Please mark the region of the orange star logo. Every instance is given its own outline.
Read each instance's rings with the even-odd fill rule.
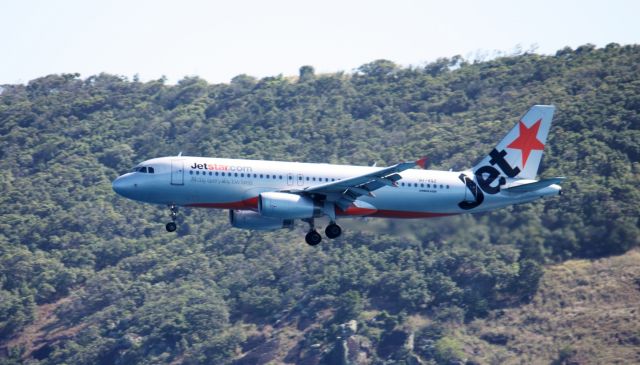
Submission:
[[[538,119],[529,129],[521,120],[519,123],[519,136],[507,146],[507,148],[516,149],[520,149],[522,156],[522,165],[524,169],[528,158],[532,150],[544,150],[544,144],[540,142],[537,138],[537,136],[540,125],[542,119]]]

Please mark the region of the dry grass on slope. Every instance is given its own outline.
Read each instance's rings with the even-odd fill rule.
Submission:
[[[35,321],[29,325],[25,327],[23,331],[8,341],[4,344],[0,344],[0,355],[5,354],[11,349],[21,349],[22,353],[21,357],[23,361],[32,358],[41,359],[47,357],[49,353],[53,350],[52,345],[64,339],[72,338],[88,324],[82,324],[71,327],[67,327],[59,321],[56,310],[60,307],[71,302],[73,296],[70,295],[55,302],[41,305],[36,308]]]
[[[481,363],[586,364],[640,364],[640,251],[634,250],[624,255],[592,261],[584,260],[573,260],[547,268],[539,289],[531,303],[520,307],[498,311],[489,318],[475,321],[458,334],[469,357]]]

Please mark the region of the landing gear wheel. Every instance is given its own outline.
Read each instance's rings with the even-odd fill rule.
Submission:
[[[170,222],[166,224],[166,229],[168,232],[172,232],[176,231],[177,227],[176,223],[174,222]]]
[[[312,230],[307,233],[305,237],[306,243],[310,245],[310,246],[314,246],[318,245],[321,241],[322,237],[317,231],[313,230]]]
[[[175,223],[177,216],[178,212],[178,208],[176,205],[172,204],[170,205],[169,206],[170,212],[170,216],[172,221],[166,224],[166,227],[165,227],[168,232],[172,232],[176,231],[177,227],[176,223]]]
[[[342,231],[341,227],[335,223],[331,223],[326,227],[325,232],[326,236],[330,239],[334,239],[339,237],[341,235]]]

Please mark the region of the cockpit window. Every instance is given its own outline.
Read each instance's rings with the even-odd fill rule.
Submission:
[[[145,166],[141,166],[143,167],[138,167],[134,168],[135,173],[136,172],[147,173],[147,167]],[[152,169],[151,167],[150,169]]]
[[[154,168],[152,167],[148,167],[148,173],[149,173],[153,174],[154,172]]]

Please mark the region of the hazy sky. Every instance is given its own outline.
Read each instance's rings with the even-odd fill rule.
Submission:
[[[228,1],[162,0],[145,1],[131,0],[90,1],[84,0],[0,0],[0,83],[25,83],[34,78],[49,74],[78,72],[84,77],[104,72],[131,77],[138,73],[142,80],[156,79],[165,75],[172,84],[187,75],[197,75],[211,82],[227,82],[234,76],[244,73],[258,77],[278,75],[297,75],[301,65],[313,65],[317,73],[343,71],[349,72],[363,64],[382,58],[404,65],[420,65],[433,60],[458,54],[466,56],[497,50],[511,52],[519,43],[525,49],[536,43],[538,53],[551,54],[565,46],[575,47],[587,43],[603,46],[611,42],[623,44],[640,43],[640,1],[545,0],[531,1],[449,1],[369,0],[365,1],[243,0]]]

